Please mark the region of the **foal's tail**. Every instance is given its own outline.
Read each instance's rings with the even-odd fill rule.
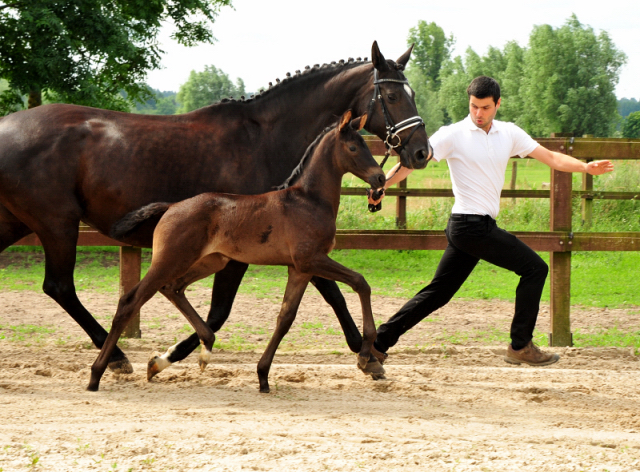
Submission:
[[[143,223],[154,217],[161,217],[168,209],[173,204],[164,202],[160,202],[150,204],[129,213],[112,226],[109,236],[114,239],[120,239],[126,236]]]

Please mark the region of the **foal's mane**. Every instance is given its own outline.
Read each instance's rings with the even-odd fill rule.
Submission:
[[[329,132],[337,127],[339,123],[334,123],[334,124],[325,128],[314,140],[307,148],[301,159],[288,178],[280,185],[272,188],[275,190],[282,190],[287,188],[294,184],[299,178],[301,176],[307,161],[310,160],[310,157],[314,152],[320,142]]]

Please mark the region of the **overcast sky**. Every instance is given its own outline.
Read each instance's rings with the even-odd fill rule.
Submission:
[[[436,23],[456,39],[453,55],[463,55],[468,46],[483,56],[490,45],[503,49],[506,42],[513,40],[526,47],[533,25],[547,24],[560,28],[574,12],[582,24],[591,26],[597,33],[607,31],[616,47],[628,55],[627,63],[622,69],[616,92],[617,97],[640,98],[640,0],[609,0],[604,2],[563,0],[544,0],[530,1],[496,0],[485,2],[462,0],[354,0],[323,0],[315,2],[287,0],[233,0],[234,8],[224,8],[213,27],[217,42],[213,45],[184,48],[169,39],[170,27],[162,31],[161,46],[166,52],[162,59],[163,69],[150,73],[147,80],[151,87],[165,91],[178,91],[192,70],[202,71],[205,65],[213,65],[227,73],[234,80],[241,76],[248,92],[252,92],[307,65],[336,61],[350,57],[370,57],[372,41],[377,40],[382,53],[389,58],[396,59],[406,50],[409,29],[422,20]]]

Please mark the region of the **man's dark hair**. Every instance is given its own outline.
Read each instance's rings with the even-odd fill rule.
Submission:
[[[470,84],[467,89],[468,96],[475,96],[476,98],[483,99],[488,97],[492,97],[496,105],[500,96],[500,86],[493,78],[485,76],[478,76]]]

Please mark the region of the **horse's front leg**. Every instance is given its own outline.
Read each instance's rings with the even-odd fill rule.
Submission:
[[[348,284],[359,296],[362,310],[363,322],[363,340],[361,348],[358,354],[358,366],[363,372],[371,374],[375,379],[384,377],[384,369],[376,357],[371,355],[376,335],[376,330],[371,307],[371,291],[370,287],[362,275],[334,261],[323,253],[309,261],[296,261],[296,265],[300,264],[300,269],[318,276]]]
[[[280,312],[277,319],[277,325],[270,341],[258,364],[257,370],[261,393],[269,393],[270,389],[268,381],[268,376],[273,359],[280,342],[289,330],[296,316],[300,302],[310,279],[311,275],[303,274],[292,267],[288,267],[288,280]]]

